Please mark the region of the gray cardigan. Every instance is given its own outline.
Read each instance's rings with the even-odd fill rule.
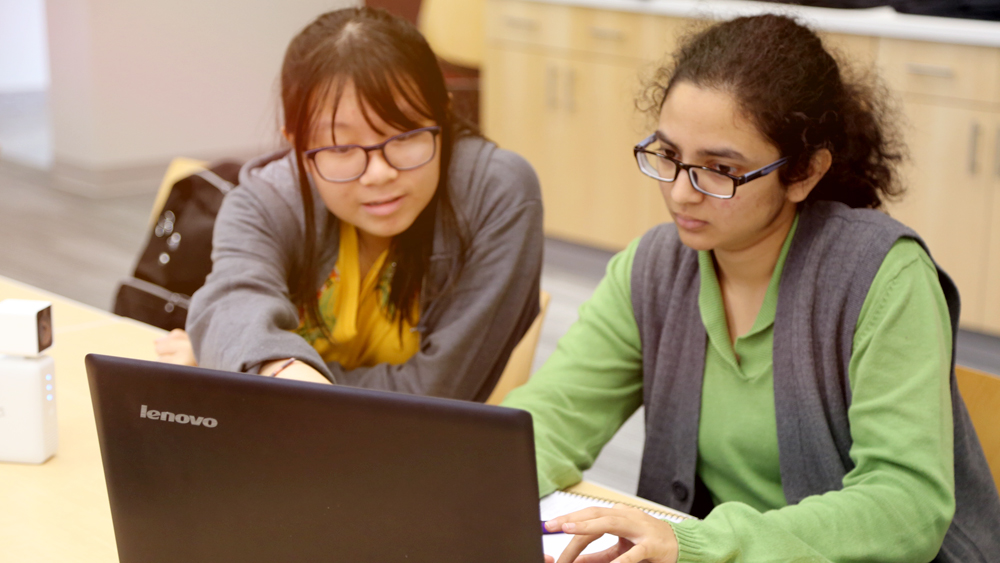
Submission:
[[[919,238],[913,231],[878,211],[851,209],[839,203],[819,202],[804,207],[783,270],[774,326],[774,387],[782,488],[789,504],[796,504],[805,497],[841,489],[844,476],[853,468],[848,410],[851,398],[848,370],[856,323],[870,286],[886,254],[899,237]],[[699,273],[697,253],[681,244],[674,225],[660,225],[642,238],[633,263],[632,302],[642,341],[647,432],[638,495],[689,512],[694,501],[700,399],[707,337],[698,310]],[[955,381],[953,351],[951,383],[953,409],[956,512],[935,562],[994,562],[1000,554],[1000,498]],[[939,278],[950,310],[953,334],[957,333],[959,298],[953,282],[939,268]]]
[[[512,350],[538,313],[540,276],[543,247],[542,205],[538,180],[530,165],[522,158],[478,137],[465,137],[456,142],[449,174],[453,205],[470,241],[462,274],[451,284],[447,279],[459,251],[455,241],[445,240],[438,227],[420,302],[420,351],[401,366],[384,364],[347,371],[335,363],[325,364],[317,352],[293,331],[299,324],[298,311],[289,299],[289,277],[303,258],[303,204],[295,178],[293,153],[271,154],[248,162],[240,173],[240,186],[227,195],[220,210],[213,236],[213,268],[203,287],[193,295],[187,325],[198,362],[205,367],[233,371],[255,371],[265,361],[294,357],[306,362],[337,383],[376,389],[482,401],[490,394]],[[319,289],[337,260],[339,231],[337,219],[327,211],[314,187],[315,221],[320,256]],[[427,299],[448,285],[449,289],[433,300]]]

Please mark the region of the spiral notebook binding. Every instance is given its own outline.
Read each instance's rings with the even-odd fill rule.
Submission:
[[[695,518],[690,516],[672,512],[665,512],[661,510],[644,507],[637,504],[590,495],[576,492],[562,491],[557,491],[558,493],[579,498],[588,500],[614,504],[622,504],[642,511],[658,519],[678,522]]]

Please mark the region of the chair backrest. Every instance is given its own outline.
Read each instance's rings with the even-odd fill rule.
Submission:
[[[529,378],[544,319],[551,296],[543,290],[540,293],[540,311],[532,324],[512,352],[505,368],[491,394],[486,401],[487,404],[498,405],[510,391],[526,382]]]
[[[998,489],[1000,489],[1000,377],[962,366],[956,366],[956,377],[960,392],[964,400]]]
[[[208,162],[199,160],[182,157],[176,157],[170,163],[159,188],[151,213],[149,224],[150,232],[156,224],[172,188],[174,184],[181,179],[204,170],[208,167]]]

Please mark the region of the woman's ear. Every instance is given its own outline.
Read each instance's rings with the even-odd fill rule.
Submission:
[[[818,183],[827,172],[832,164],[832,154],[829,150],[824,148],[815,152],[811,158],[807,177],[788,186],[786,193],[787,199],[793,203],[799,203],[805,200]]]
[[[294,146],[294,136],[288,132],[284,125],[281,128],[281,134],[286,141],[291,145]]]

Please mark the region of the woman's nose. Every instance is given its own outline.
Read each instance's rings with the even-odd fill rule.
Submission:
[[[661,182],[661,188],[664,192],[664,197],[672,199],[675,203],[682,204],[693,204],[701,202],[706,196],[693,187],[689,174],[686,170],[682,170],[677,176],[674,182]]]
[[[398,177],[399,171],[397,170],[388,163],[382,151],[377,150],[369,153],[369,159],[367,167],[364,173],[359,179],[361,184],[367,186],[375,186],[384,184],[393,181]]]

